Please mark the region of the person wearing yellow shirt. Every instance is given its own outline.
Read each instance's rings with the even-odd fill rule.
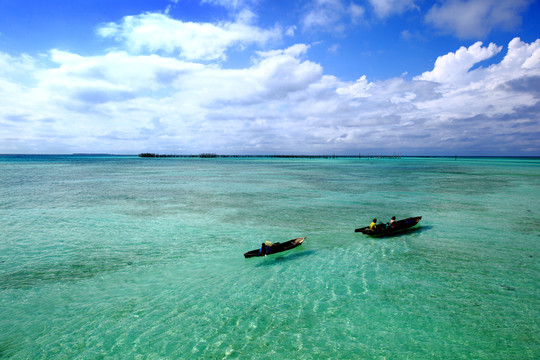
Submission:
[[[375,217],[369,227],[370,229],[371,230],[375,230],[376,228],[376,224],[377,220]]]

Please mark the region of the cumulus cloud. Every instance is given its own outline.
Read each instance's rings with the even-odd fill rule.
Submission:
[[[438,57],[435,63],[435,68],[431,71],[425,72],[416,79],[445,83],[460,81],[467,81],[467,72],[476,64],[492,57],[501,51],[502,47],[499,47],[492,43],[490,43],[488,47],[482,47],[482,42],[479,41],[472,45],[468,48],[462,47],[454,53],[452,52],[446,55]]]
[[[154,13],[147,13],[135,16],[127,16],[119,23],[110,23],[100,26],[96,31],[101,37],[112,38],[124,45],[131,52],[137,53],[146,52],[162,52],[168,54],[178,53],[180,57],[189,60],[213,60],[225,58],[227,49],[236,46],[245,46],[253,44],[262,45],[270,41],[281,39],[281,30],[277,28],[266,30],[249,24],[254,16],[249,10],[240,12],[235,22],[224,22],[215,24],[186,22],[174,19],[166,14]]]
[[[278,117],[279,111],[271,102],[283,102],[287,96],[304,90],[321,77],[322,69],[320,65],[299,59],[309,46],[299,44],[283,50],[259,53],[250,67],[242,69],[223,69],[215,65],[203,65],[155,55],[132,55],[125,52],[111,52],[101,56],[86,57],[53,49],[48,58],[57,65],[43,68],[36,66],[30,68],[21,61],[16,66],[20,72],[30,70],[35,86],[23,87],[3,76],[2,81],[6,82],[4,98],[14,100],[0,109],[3,129],[11,129],[3,135],[6,149],[12,137],[24,134],[28,143],[58,140],[68,149],[89,144],[105,149],[112,142],[125,149],[136,143],[143,147],[152,145],[160,148],[169,142],[188,143],[192,149],[204,149],[204,143],[224,144],[230,140],[249,144],[248,137],[242,137],[244,129],[262,128],[269,118]],[[264,110],[259,120],[244,120],[260,112],[253,108],[258,107]],[[225,128],[238,133],[224,139],[221,135]],[[41,122],[47,118],[47,127]]]
[[[527,8],[532,0],[448,0],[439,5],[435,5],[430,9],[425,18],[427,22],[447,33],[454,34],[461,38],[482,38],[488,35],[493,29],[498,28],[505,30],[511,30],[521,24],[521,15]]]
[[[134,153],[146,151],[181,153],[198,153],[208,151],[219,153],[298,153],[300,144],[304,153],[386,153],[399,152],[405,154],[475,154],[538,155],[540,151],[540,39],[529,44],[517,38],[510,42],[503,60],[487,67],[474,67],[480,62],[503,50],[496,45],[476,43],[439,57],[432,69],[410,80],[396,78],[371,82],[365,75],[350,83],[325,74],[321,65],[309,60],[309,45],[299,44],[283,49],[256,52],[250,65],[243,68],[233,69],[155,54],[135,54],[125,51],[112,51],[99,56],[84,56],[66,51],[52,50],[45,61],[25,55],[14,57],[0,52],[0,65],[9,64],[9,71],[0,71],[0,152],[93,152]]]
[[[369,90],[373,85],[373,83],[369,83],[365,75],[364,75],[353,84],[348,86],[336,88],[336,92],[341,95],[346,95],[352,97],[350,98],[366,97],[370,96]]]
[[[448,128],[443,138],[447,141],[457,141],[464,138],[471,143],[487,141],[483,146],[490,147],[489,141],[493,142],[491,147],[510,148],[512,142],[519,138],[526,139],[523,146],[538,152],[540,143],[539,138],[533,140],[530,135],[540,136],[540,122],[536,115],[532,115],[540,103],[540,99],[538,95],[540,68],[537,61],[540,44],[540,39],[530,44],[522,42],[519,38],[515,38],[508,44],[508,51],[503,60],[486,68],[480,67],[467,72],[471,65],[471,53],[477,54],[476,61],[480,61],[492,52],[499,52],[493,45],[482,49],[476,43],[473,49],[469,48],[469,55],[462,54],[461,61],[455,56],[459,51],[466,52],[462,49],[447,55],[447,61],[438,61],[433,71],[425,73],[414,80],[419,81],[432,79],[439,83],[436,89],[440,97],[418,104],[418,108],[423,113],[431,116],[436,125],[453,125],[455,132]],[[456,71],[456,76],[448,76],[452,68]],[[535,66],[529,67],[532,62]]]

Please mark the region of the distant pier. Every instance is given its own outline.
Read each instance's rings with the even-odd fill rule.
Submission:
[[[327,159],[350,158],[376,158],[399,159],[403,156],[400,155],[360,155],[362,154],[354,155],[281,155],[220,155],[212,153],[204,153],[196,155],[186,155],[168,154],[146,153],[142,153],[137,156],[147,158],[289,158],[296,159],[294,158],[305,159]]]

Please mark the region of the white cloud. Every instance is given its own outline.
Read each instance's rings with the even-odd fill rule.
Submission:
[[[14,57],[4,53],[0,53],[0,76],[7,78],[14,79],[19,79],[23,78],[36,66],[37,60],[26,54],[22,54],[22,55],[18,57]]]
[[[336,43],[337,44],[332,44],[327,50],[328,52],[333,53],[337,53],[340,47],[340,45]]]
[[[340,21],[344,12],[344,6],[340,0],[315,0],[310,5],[310,9],[302,19],[302,23],[305,29],[334,27],[342,27]]]
[[[369,91],[373,84],[368,82],[366,76],[364,75],[353,84],[345,87],[336,88],[336,92],[341,95],[346,95],[352,98],[365,97],[369,97],[370,95]]]
[[[445,83],[454,82],[465,79],[468,72],[476,63],[488,59],[492,57],[501,51],[502,47],[498,47],[492,43],[487,47],[482,47],[482,42],[479,41],[472,45],[468,48],[462,47],[457,51],[437,58],[434,69],[431,71],[425,72],[416,79]]]
[[[295,35],[296,27],[296,26],[292,25],[294,26],[289,26],[285,31],[285,35],[290,36],[291,36],[291,37]]]
[[[357,23],[363,19],[366,10],[361,6],[353,2],[347,3],[342,0],[312,0],[306,7],[307,11],[303,16],[301,20],[303,29],[308,31],[315,30],[340,33],[344,31],[349,23]]]
[[[247,6],[248,5],[255,4],[260,0],[201,0],[200,2],[204,4],[205,3],[222,6],[223,7],[232,9],[236,9]]]
[[[502,67],[509,71],[515,70],[518,74],[523,69],[529,69],[533,71],[540,66],[540,39],[529,45],[523,42],[518,38],[514,38],[509,44],[507,54],[501,63],[501,67]]]
[[[540,121],[536,113],[540,104],[540,66],[527,67],[538,54],[540,39],[529,45],[516,38],[510,42],[507,53],[503,60],[486,68],[481,67],[467,72],[471,62],[470,54],[462,57],[462,61],[457,60],[455,53],[447,54],[449,62],[437,62],[433,72],[424,73],[417,80],[428,79],[433,76],[438,81],[443,82],[437,88],[440,97],[418,104],[419,111],[430,116],[434,125],[448,124],[454,126],[456,131],[452,132],[450,128],[446,130],[446,138],[457,140],[459,134],[473,142],[482,142],[484,146],[489,147],[489,141],[495,147],[501,143],[508,147],[511,142],[521,137],[537,153],[540,149]],[[489,47],[481,49],[477,47],[471,52],[482,55],[476,57],[477,62],[490,55]],[[493,45],[492,52],[498,52]],[[456,66],[450,65],[455,61]],[[453,68],[454,74],[450,74]]]
[[[167,54],[178,52],[180,57],[189,60],[212,60],[225,58],[227,49],[234,46],[244,46],[254,44],[263,45],[270,41],[280,39],[282,31],[278,28],[266,30],[250,25],[254,15],[250,11],[246,10],[239,13],[236,22],[225,22],[216,24],[185,22],[174,19],[165,14],[153,13],[146,13],[141,15],[124,17],[121,23],[109,23],[98,28],[97,33],[103,37],[111,37],[124,44],[129,51],[134,53],[151,52],[163,52]]]
[[[302,27],[304,31],[320,31],[338,33],[343,33],[350,24],[355,25],[362,22],[365,17],[365,8],[352,1],[336,0],[312,0],[307,4],[305,13],[301,18]]]
[[[440,57],[433,69],[411,80],[400,78],[371,82],[364,76],[354,82],[345,82],[324,73],[321,65],[305,59],[309,57],[309,45],[298,44],[285,49],[258,52],[249,67],[228,70],[217,65],[183,61],[161,55],[137,55],[122,51],[112,51],[100,56],[87,56],[56,50],[50,51],[48,62],[27,56],[15,57],[0,52],[0,65],[10,64],[9,71],[0,71],[0,152],[91,152],[134,153],[148,151],[175,153],[196,153],[208,151],[219,153],[353,153],[364,152],[416,154],[448,154],[478,151],[491,154],[539,154],[540,146],[540,39],[528,45],[517,38],[510,42],[503,60],[488,67],[473,68],[475,64],[502,50],[495,45],[482,46],[478,43]]]
[[[521,15],[527,8],[532,0],[446,0],[440,5],[434,5],[426,15],[426,21],[445,32],[454,34],[461,38],[483,38],[495,28],[500,28],[504,30],[512,30],[521,23]]]
[[[303,44],[296,44],[286,49],[266,51],[259,51],[255,52],[261,57],[264,58],[280,56],[285,55],[292,57],[299,57],[307,53],[310,46]]]
[[[375,12],[379,17],[384,18],[394,14],[400,14],[408,10],[418,8],[415,4],[415,0],[369,0],[369,1],[373,7]]]
[[[351,3],[349,7],[349,12],[353,23],[356,23],[363,19],[365,15],[365,8],[352,2]]]
[[[45,145],[45,139],[62,143],[67,151],[74,151],[77,146],[93,146],[105,150],[113,141],[119,152],[134,151],[133,143],[141,147],[164,146],[163,134],[168,134],[167,139],[178,143],[189,143],[193,149],[202,149],[210,143],[225,143],[220,134],[226,126],[230,132],[237,128],[238,134],[232,134],[231,139],[248,143],[248,138],[241,137],[244,127],[251,128],[251,120],[241,120],[258,113],[252,107],[261,107],[263,114],[256,124],[266,123],[265,116],[277,117],[279,113],[270,103],[283,101],[291,94],[304,90],[321,77],[322,69],[318,64],[298,59],[309,47],[305,45],[297,45],[283,50],[260,53],[251,67],[243,69],[223,69],[213,65],[202,65],[154,55],[131,55],[125,52],[111,52],[102,56],[86,57],[56,50],[51,51],[50,60],[58,65],[51,68],[29,67],[19,62],[19,70],[31,71],[36,86],[25,88],[2,78],[6,83],[4,99],[13,100],[0,109],[0,125],[10,132],[0,133],[0,138],[6,140],[4,151],[19,137],[27,144],[38,143]],[[47,118],[46,128],[41,123]]]

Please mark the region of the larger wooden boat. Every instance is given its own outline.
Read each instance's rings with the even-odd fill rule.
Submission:
[[[244,254],[245,258],[270,255],[292,249],[302,244],[306,237],[300,237],[302,238],[297,238],[281,243],[279,242],[268,245],[264,244],[261,248],[249,251]]]
[[[360,232],[366,235],[375,236],[383,236],[392,234],[397,233],[410,228],[416,225],[420,221],[422,217],[418,216],[419,217],[412,217],[396,221],[394,223],[392,226],[385,224],[378,224],[374,230],[370,230],[369,226],[361,228],[355,229],[355,232]]]

